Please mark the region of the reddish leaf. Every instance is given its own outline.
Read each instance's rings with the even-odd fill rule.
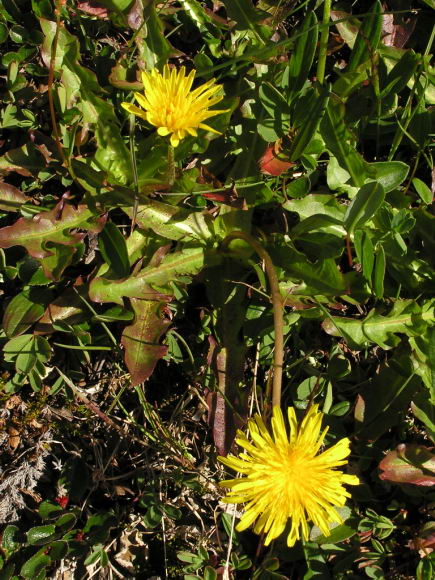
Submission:
[[[259,162],[260,171],[265,174],[274,176],[278,176],[285,172],[293,166],[296,165],[280,157],[280,153],[281,147],[279,141],[268,147]]]
[[[121,342],[125,349],[125,361],[131,376],[131,381],[132,385],[136,385],[146,380],[152,373],[158,360],[167,354],[167,346],[159,343],[162,336],[167,330],[172,321],[165,316],[166,303],[158,299],[152,300],[143,300],[135,298],[130,299],[135,315],[135,319],[133,324],[125,328],[123,333]],[[171,297],[166,297],[168,301]]]
[[[19,189],[9,184],[0,181],[0,209],[4,211],[9,211],[16,212],[22,204],[26,203],[30,198],[22,193]]]
[[[24,246],[32,257],[41,259],[53,255],[53,251],[48,250],[46,243],[50,242],[63,245],[75,245],[85,237],[87,233],[71,233],[71,229],[80,228],[95,231],[99,231],[104,224],[92,214],[85,204],[75,209],[72,205],[64,204],[62,199],[51,211],[39,213],[32,218],[20,218],[13,225],[0,229],[0,247],[5,248],[17,245]]]
[[[397,15],[389,14],[384,14],[382,18],[382,42],[387,46],[392,46],[398,48],[403,48],[413,32],[415,28],[417,20],[416,17],[407,19],[401,18]]]
[[[77,0],[77,8],[81,11],[85,13],[98,18],[107,20],[109,18],[108,13],[108,9],[99,3],[95,1],[87,1]]]
[[[414,444],[399,444],[397,449],[389,452],[380,463],[379,467],[382,471],[379,476],[381,479],[399,483],[404,483],[422,486],[431,486],[435,484],[435,455],[431,452],[431,448]]]

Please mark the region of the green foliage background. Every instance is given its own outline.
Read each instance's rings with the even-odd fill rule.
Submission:
[[[0,5],[0,148],[0,269],[3,287],[0,461],[3,491],[15,488],[19,471],[29,473],[23,498],[0,503],[4,526],[1,539],[0,579],[54,577],[63,560],[78,578],[109,573],[124,577],[221,578],[225,567],[234,578],[433,578],[434,462],[430,449],[435,441],[434,178],[431,146],[435,93],[432,57],[434,0],[356,2],[248,0],[155,2],[151,0],[69,1],[4,0]],[[354,443],[349,469],[362,479],[343,515],[347,521],[325,538],[314,527],[309,542],[289,550],[280,539],[267,549],[252,532],[235,533],[232,514],[224,511],[216,484],[224,475],[215,454],[229,451],[236,431],[251,413],[262,410],[269,394],[274,335],[270,289],[260,260],[243,240],[222,247],[225,236],[237,230],[254,236],[274,260],[285,310],[285,354],[283,402],[302,411],[313,401],[319,403],[329,427],[328,444],[348,435]],[[175,151],[176,183],[168,185],[167,142],[150,126],[129,117],[119,104],[141,89],[140,72],[169,63],[195,70],[198,83],[214,77],[223,87],[226,113],[211,120],[221,137],[207,132],[184,139]],[[400,443],[406,445],[389,463],[382,480],[379,462]]]

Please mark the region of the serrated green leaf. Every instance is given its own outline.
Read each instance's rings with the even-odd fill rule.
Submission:
[[[209,214],[205,212],[195,211],[190,211],[174,206],[153,200],[150,200],[146,205],[140,205],[137,212],[136,220],[140,227],[146,230],[151,230],[165,238],[177,241],[182,240],[186,241],[191,240],[196,240],[205,242],[213,236],[213,225],[212,220]],[[125,208],[125,212],[132,218],[132,210]]]
[[[382,312],[382,309],[374,309],[362,320],[343,317],[333,317],[325,319],[322,326],[327,333],[336,336],[344,336],[352,348],[363,349],[374,343],[387,350],[397,345],[400,339],[396,336],[396,332],[410,336],[417,336],[425,331],[426,327],[435,323],[435,305],[431,302],[427,302],[423,310],[414,300],[396,300],[389,312]]]
[[[131,276],[123,281],[115,281],[102,278],[96,278],[91,282],[89,294],[92,300],[98,302],[113,302],[123,305],[123,297],[146,299],[155,294],[151,287],[165,288],[172,282],[183,277],[197,274],[205,266],[206,255],[203,248],[193,248],[179,251],[166,255],[157,266],[151,265],[146,267],[137,276]],[[213,254],[207,253],[207,265],[211,266],[215,259]]]

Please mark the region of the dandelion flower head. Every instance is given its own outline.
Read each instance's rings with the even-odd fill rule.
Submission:
[[[350,494],[342,484],[356,485],[360,482],[356,476],[345,474],[336,468],[347,463],[350,441],[346,437],[325,451],[318,453],[328,429],[322,429],[322,413],[318,411],[318,405],[312,405],[299,426],[294,408],[288,407],[289,435],[280,408],[274,406],[270,433],[259,415],[248,421],[249,438],[239,430],[236,442],[245,449],[237,456],[218,457],[220,461],[245,477],[222,481],[221,486],[231,488],[224,500],[227,503],[246,503],[244,513],[237,527],[240,532],[255,523],[254,528],[255,533],[266,533],[265,546],[282,534],[290,517],[292,525],[286,542],[292,547],[301,536],[307,541],[309,537],[308,520],[312,521],[325,535],[329,535],[329,523],[343,523],[335,507],[344,505]]]
[[[179,70],[171,69],[165,64],[162,75],[157,69],[142,73],[142,78],[144,89],[144,95],[135,91],[134,96],[140,107],[130,103],[122,102],[123,108],[137,116],[144,119],[156,127],[159,135],[164,136],[170,135],[170,142],[173,147],[178,146],[180,140],[189,135],[196,137],[198,127],[220,135],[220,133],[202,121],[221,113],[227,112],[227,110],[210,110],[211,107],[222,100],[223,96],[219,94],[222,86],[215,84],[215,78],[208,81],[195,89],[191,90],[195,75],[194,69],[186,76],[184,66]]]

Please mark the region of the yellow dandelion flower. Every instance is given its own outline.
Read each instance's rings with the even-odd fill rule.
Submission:
[[[195,89],[191,90],[195,75],[194,69],[186,76],[184,66],[178,72],[165,64],[162,75],[157,69],[142,73],[142,78],[144,89],[144,94],[134,93],[135,98],[142,109],[130,103],[123,102],[122,105],[124,109],[144,119],[156,127],[159,135],[164,136],[170,135],[170,142],[173,147],[178,146],[180,140],[189,135],[196,137],[198,127],[218,134],[222,134],[203,122],[203,121],[218,114],[226,112],[229,110],[208,110],[214,105],[222,100],[223,96],[218,94],[222,86],[214,84],[216,79],[212,79]]]
[[[266,534],[265,546],[282,534],[290,517],[291,527],[287,542],[290,547],[302,536],[307,541],[309,537],[308,519],[318,526],[324,535],[329,535],[329,522],[342,523],[342,519],[333,506],[343,506],[350,495],[344,488],[343,484],[356,485],[360,482],[356,476],[345,474],[335,468],[347,463],[350,441],[346,437],[325,451],[318,453],[328,429],[321,431],[322,413],[318,411],[318,405],[312,405],[299,427],[294,408],[287,408],[290,431],[288,435],[282,411],[279,407],[274,407],[271,423],[272,436],[259,415],[247,422],[251,440],[240,430],[235,441],[246,450],[237,456],[218,457],[221,462],[245,476],[241,478],[223,481],[219,485],[232,489],[224,499],[225,503],[245,503],[245,511],[236,529],[242,531],[255,522],[254,532]]]

